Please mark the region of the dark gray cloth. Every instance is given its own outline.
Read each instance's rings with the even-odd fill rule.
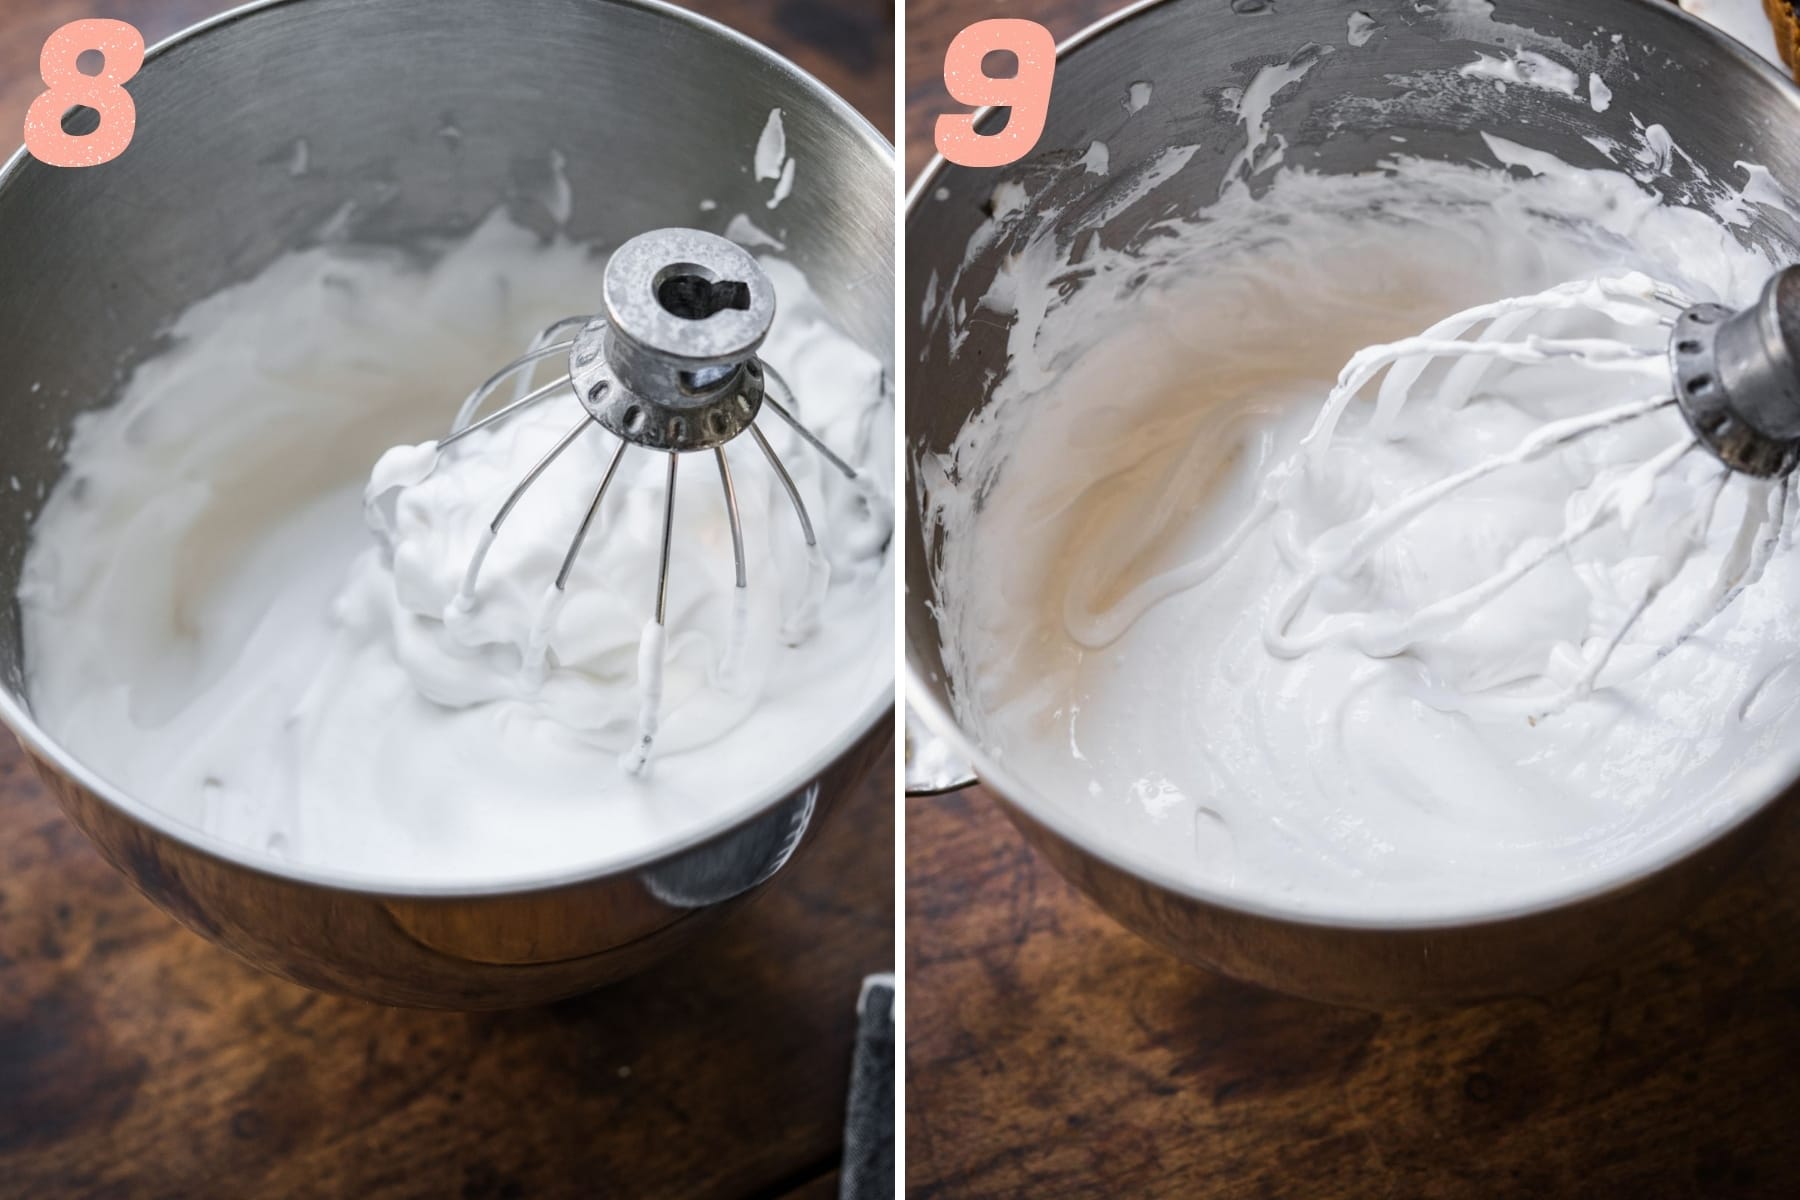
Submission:
[[[894,1200],[895,1061],[894,1056],[894,984],[892,975],[866,978],[858,1004],[859,1023],[850,1084],[844,1143],[845,1149],[840,1178],[840,1200]]]

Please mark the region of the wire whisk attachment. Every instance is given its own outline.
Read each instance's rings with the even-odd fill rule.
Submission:
[[[1294,586],[1270,610],[1263,637],[1272,653],[1292,658],[1331,642],[1346,643],[1373,657],[1395,656],[1456,629],[1534,571],[1603,528],[1628,526],[1661,481],[1692,456],[1708,457],[1689,510],[1662,532],[1661,547],[1621,620],[1583,646],[1573,682],[1552,692],[1493,701],[1537,720],[1593,693],[1621,647],[1676,577],[1700,557],[1724,493],[1735,480],[1745,489],[1741,519],[1698,606],[1669,625],[1673,631],[1644,662],[1658,662],[1716,617],[1760,577],[1779,545],[1791,535],[1800,494],[1790,479],[1800,459],[1800,268],[1789,267],[1771,278],[1757,303],[1741,311],[1692,300],[1640,274],[1566,284],[1540,293],[1486,304],[1449,317],[1419,336],[1366,349],[1350,359],[1296,457],[1297,470],[1317,470],[1331,451],[1335,430],[1352,399],[1379,380],[1370,428],[1379,435],[1420,392],[1453,409],[1468,403],[1490,371],[1555,366],[1628,379],[1640,394],[1592,412],[1553,417],[1511,447],[1328,530],[1294,553],[1302,565]],[[1357,572],[1394,535],[1456,492],[1605,432],[1678,410],[1687,426],[1672,441],[1568,509],[1561,533],[1518,547],[1496,573],[1408,612],[1338,612],[1303,623],[1302,616],[1322,582]],[[1556,323],[1569,316],[1601,320],[1608,328],[1598,336],[1567,336]]]
[[[679,459],[684,453],[714,456],[736,569],[732,613],[719,678],[729,682],[737,673],[747,638],[750,588],[737,490],[724,446],[745,433],[753,440],[789,499],[808,559],[802,599],[783,621],[782,637],[789,644],[801,643],[818,631],[831,568],[799,488],[757,421],[767,409],[856,488],[873,513],[882,508],[874,485],[800,422],[794,394],[776,370],[756,356],[772,324],[777,301],[770,281],[751,255],[725,238],[679,227],[644,233],[614,251],[604,272],[601,313],[564,318],[542,331],[525,353],[493,374],[467,397],[437,451],[551,398],[574,396],[581,414],[500,502],[468,562],[451,606],[466,611],[475,605],[483,564],[519,501],[569,447],[598,427],[619,441],[567,546],[524,649],[524,671],[540,678],[546,669],[550,636],[565,600],[571,574],[627,453],[666,455],[659,568],[638,650],[639,715],[637,736],[621,760],[627,773],[642,774],[650,764],[660,724]],[[525,382],[540,363],[567,355],[567,372],[528,391]],[[477,419],[482,406],[513,379],[519,380],[513,400]]]

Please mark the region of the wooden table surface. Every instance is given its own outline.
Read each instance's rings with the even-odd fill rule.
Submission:
[[[844,804],[815,847],[754,904],[683,957],[600,993],[537,1010],[471,1016],[387,1009],[312,993],[258,973],[175,925],[132,891],[65,820],[0,731],[0,1198],[466,1197],[834,1197],[859,981],[894,964],[891,784],[877,779]],[[786,0],[772,4],[719,2],[694,5],[781,49],[850,98],[883,130],[892,130],[892,17],[884,0]],[[14,145],[36,83],[37,49],[53,28],[83,15],[129,19],[152,41],[227,5],[211,0],[0,0],[0,139]]]
[[[1800,1197],[1800,1153],[1800,818],[1788,824],[1735,881],[1678,929],[1589,980],[1557,995],[1434,1013],[1370,1014],[1281,997],[1183,966],[1113,923],[1027,848],[990,796],[980,792],[907,803],[907,1179],[911,1197],[1366,1197]],[[962,25],[984,16],[1032,16],[1061,39],[1118,5],[1068,0],[1050,6],[909,0],[907,32],[907,164],[914,173],[929,160],[932,118],[947,106],[939,75],[944,47]]]

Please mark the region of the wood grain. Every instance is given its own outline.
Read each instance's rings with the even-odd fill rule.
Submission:
[[[533,1011],[473,1016],[385,1009],[311,993],[260,974],[180,928],[133,893],[63,819],[6,734],[0,734],[0,1199],[274,1197],[823,1197],[834,1196],[860,978],[893,965],[893,808],[882,778],[846,801],[810,852],[751,907],[680,959],[598,994]],[[851,99],[879,127],[892,132],[892,10],[881,0],[719,1],[695,6],[782,50]],[[82,16],[130,19],[151,42],[226,6],[210,0],[0,0],[0,140],[15,146],[26,106],[37,93],[37,48],[55,27]]]
[[[1791,1149],[1800,1075],[1800,822],[1786,825],[1739,877],[1675,932],[1631,952],[1621,965],[1557,995],[1431,1013],[1371,1014],[1280,997],[1184,966],[1115,925],[1031,852],[988,794],[974,792],[907,804],[907,1178],[910,1197],[1309,1197],[1787,1197],[1800,1195],[1800,1162]],[[939,74],[944,50],[956,30],[987,15],[1042,19],[1060,40],[1119,5],[1082,0],[970,4],[947,0],[910,0],[906,33],[907,161],[910,174],[930,160],[932,119],[948,105]]]
[[[784,1195],[836,1170],[860,978],[892,965],[892,803],[874,782],[847,801],[813,849],[762,898],[683,957],[600,993],[537,1010],[475,1016],[389,1009],[319,995],[263,975],[185,931],[140,899],[63,819],[9,744],[0,768],[0,1197],[464,1197],[633,1195],[729,1197]]]
[[[1028,849],[988,795],[977,792],[907,806],[907,1178],[910,1197],[1400,1197],[1776,1197],[1800,1195],[1800,1165],[1792,1151],[1793,1114],[1800,1109],[1800,911],[1800,820],[1789,823],[1736,880],[1673,933],[1632,952],[1622,964],[1559,994],[1432,1013],[1372,1014],[1281,997],[1184,966],[1112,923]]]

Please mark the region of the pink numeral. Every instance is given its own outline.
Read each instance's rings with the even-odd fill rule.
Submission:
[[[63,25],[48,38],[40,55],[40,74],[48,90],[37,97],[29,108],[24,127],[24,143],[31,154],[46,164],[62,167],[82,167],[102,164],[122,154],[134,136],[136,119],[135,103],[121,85],[136,75],[144,61],[145,43],[139,31],[128,22],[106,19],[82,19]],[[61,125],[64,112],[78,104],[97,110],[101,121],[94,131],[80,137],[66,133]],[[93,49],[103,55],[103,69],[96,75],[83,74],[76,65],[80,55]]]
[[[1021,19],[990,19],[970,25],[954,38],[945,57],[944,76],[946,88],[957,102],[973,106],[1008,106],[1011,111],[1005,128],[994,135],[977,134],[971,114],[939,115],[935,129],[936,148],[949,161],[967,167],[997,167],[1019,160],[1034,148],[1044,128],[1055,67],[1055,43],[1044,25]],[[983,58],[994,50],[1009,50],[1017,57],[1017,74],[1007,79],[988,76],[982,69]]]

